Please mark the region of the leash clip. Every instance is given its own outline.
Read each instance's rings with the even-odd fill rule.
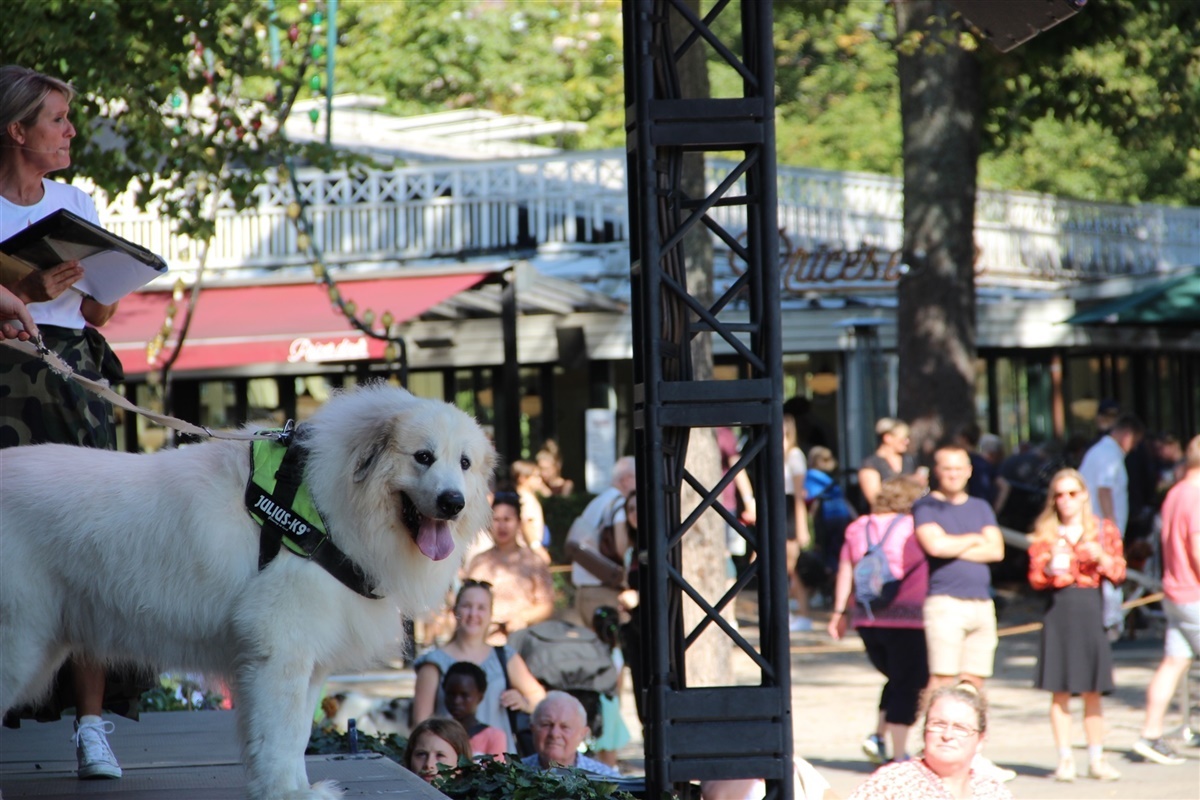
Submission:
[[[44,358],[52,353],[51,351],[45,343],[40,332],[31,339],[39,355]]]
[[[295,433],[295,423],[293,419],[288,419],[285,424],[284,428],[276,433],[274,437],[278,443],[286,447],[290,446]]]
[[[252,437],[258,439],[272,440],[286,448],[290,446],[296,430],[296,426],[294,420],[288,419],[282,429],[265,429],[253,431]]]

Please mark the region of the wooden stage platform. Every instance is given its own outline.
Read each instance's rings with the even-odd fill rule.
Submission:
[[[87,798],[91,800],[243,800],[245,796],[245,772],[239,760],[235,729],[235,712],[221,711],[144,713],[139,722],[105,715],[117,728],[108,738],[125,774],[120,780],[77,780],[71,719],[50,723],[23,722],[19,730],[0,729],[0,796],[5,800]],[[443,795],[391,760],[371,755],[355,759],[345,756],[308,756],[308,774],[311,781],[330,779],[337,781],[349,798],[382,796],[407,800],[445,800]]]

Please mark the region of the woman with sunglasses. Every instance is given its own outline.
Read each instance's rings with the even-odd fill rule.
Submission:
[[[943,686],[929,693],[924,718],[924,753],[922,757],[893,763],[881,768],[851,794],[848,800],[1012,800],[1012,793],[1002,783],[971,771],[972,760],[981,752],[986,739],[987,717],[987,702],[972,684],[964,682],[956,686]]]
[[[482,668],[487,676],[488,687],[476,711],[476,717],[482,723],[502,730],[507,738],[509,752],[517,752],[508,711],[531,713],[546,691],[529,670],[523,659],[509,646],[492,647],[485,641],[492,625],[492,589],[489,583],[467,579],[457,593],[453,609],[456,625],[453,636],[443,647],[432,650],[418,657],[414,663],[416,675],[412,713],[414,725],[434,715],[448,717],[441,685],[443,676],[452,664],[462,661],[471,662]]]
[[[1089,777],[1104,781],[1115,781],[1121,776],[1103,757],[1104,723],[1100,695],[1114,688],[1111,648],[1104,628],[1102,582],[1122,583],[1126,569],[1121,534],[1111,521],[1099,519],[1093,514],[1085,480],[1079,472],[1070,468],[1058,471],[1051,480],[1045,508],[1035,522],[1029,550],[1029,581],[1034,589],[1047,591],[1047,605],[1041,637],[1035,687],[1051,692],[1050,720],[1059,760],[1054,777],[1060,781],[1075,781],[1076,767],[1070,744],[1071,719],[1068,704],[1072,695],[1083,695],[1084,725],[1089,757]]]

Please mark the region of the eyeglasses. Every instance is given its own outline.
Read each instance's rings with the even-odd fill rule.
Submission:
[[[935,721],[926,723],[925,732],[940,736],[948,732],[953,737],[959,739],[966,739],[972,735],[980,733],[979,729],[970,728],[960,724],[941,721]]]
[[[1054,498],[1057,499],[1064,497],[1074,498],[1084,493],[1082,489],[1078,489],[1074,490],[1068,490],[1054,493]]]

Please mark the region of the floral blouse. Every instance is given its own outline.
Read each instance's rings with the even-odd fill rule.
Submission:
[[[848,800],[952,800],[952,796],[940,779],[921,759],[912,759],[908,761],[886,765],[875,772],[849,796]],[[1012,800],[1013,796],[1007,788],[994,780],[977,777],[972,771],[971,786],[971,800]]]
[[[1073,585],[1079,588],[1097,588],[1105,578],[1117,586],[1125,580],[1126,562],[1123,553],[1122,537],[1114,524],[1108,520],[1102,520],[1099,541],[1103,551],[1111,557],[1112,561],[1106,570],[1101,569],[1099,561],[1088,559],[1081,548],[1088,540],[1082,537],[1073,545],[1063,537],[1058,541],[1036,540],[1029,545],[1029,581],[1032,587],[1037,590],[1064,588]],[[1059,541],[1071,549],[1069,567],[1062,573],[1048,576],[1046,569],[1052,558]]]

